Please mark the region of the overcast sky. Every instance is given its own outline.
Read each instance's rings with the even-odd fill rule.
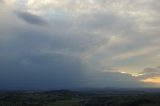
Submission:
[[[160,87],[160,13],[159,15],[160,7],[160,0],[0,0],[0,77],[0,89],[51,89],[74,88],[97,87],[101,88],[108,87],[153,87]]]

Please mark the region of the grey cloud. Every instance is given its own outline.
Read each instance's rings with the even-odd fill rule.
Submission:
[[[3,3],[5,1],[1,0],[0,1],[0,3]]]
[[[5,1],[4,0],[0,0],[0,3],[5,3]]]
[[[141,74],[151,73],[158,72],[159,71],[160,73],[160,67],[158,66],[156,67],[151,67],[145,68],[143,72]]]
[[[106,12],[102,13],[104,12],[101,13],[89,14],[85,16],[81,19],[82,22],[80,23],[83,27],[87,27],[87,29],[94,30],[104,30],[109,32],[107,33],[111,32],[109,33],[117,33],[124,30],[125,28],[127,31],[132,29],[132,27],[134,27],[133,21],[135,20],[132,17],[131,19],[127,17],[128,18],[118,15],[119,14],[114,14],[109,12],[109,13]]]
[[[61,48],[61,49],[70,47],[70,44],[64,40],[55,36],[50,36],[50,34],[43,31],[32,29],[26,27],[24,28],[14,28],[14,31],[12,33],[13,38],[8,41],[2,42],[0,44],[0,59],[1,57],[0,64],[0,77],[1,89],[56,89],[61,88],[84,87],[101,87],[99,88],[108,87],[129,87],[140,86],[139,82],[135,78],[128,74],[115,73],[109,72],[102,73],[100,72],[94,73],[94,67],[87,67],[87,64],[80,58],[74,57],[72,51],[70,55],[60,54],[56,51]],[[47,53],[51,49],[52,53]]]
[[[33,13],[26,12],[22,12],[18,11],[20,12],[16,12],[16,15],[24,21],[30,24],[37,25],[44,25],[48,23],[43,19],[41,19],[43,18],[37,15],[31,14]]]
[[[120,14],[122,15],[117,14],[118,10],[114,12],[110,10],[101,12],[102,8],[98,8],[101,10],[87,13],[87,15],[81,14],[81,13],[77,16],[73,14],[62,14],[55,17],[51,15],[39,16],[33,14],[28,12],[21,12],[17,10],[14,13],[17,17],[11,15],[7,16],[7,21],[3,14],[3,24],[0,24],[1,39],[0,40],[0,82],[4,88],[14,87],[31,88],[44,88],[42,87],[50,88],[85,87],[130,87],[143,86],[143,83],[138,80],[141,78],[133,77],[132,75],[113,72],[107,72],[111,70],[117,71],[117,68],[113,70],[112,66],[119,66],[119,67],[127,65],[128,67],[134,65],[137,67],[137,61],[143,62],[145,63],[144,59],[139,57],[125,62],[120,60],[121,61],[111,61],[110,57],[111,58],[120,54],[120,55],[133,50],[138,49],[143,49],[149,45],[154,45],[155,39],[158,42],[157,30],[156,32],[151,34],[146,34],[146,32],[140,32],[139,28],[141,24],[138,20],[139,20],[139,16],[134,17],[126,15]],[[107,44],[110,43],[110,38],[113,35],[120,35],[121,39],[126,39],[122,42],[109,45]],[[159,75],[158,70],[152,69],[154,73],[148,70],[150,69],[145,69],[145,72],[140,73],[148,77],[152,75]],[[85,53],[91,55],[90,59],[83,60],[83,57],[85,57]],[[109,65],[102,70],[106,70],[106,72],[99,72],[103,66],[102,64]],[[46,27],[35,27],[31,27],[34,25],[46,25]],[[49,26],[44,19],[45,17],[49,18]],[[105,4],[102,2],[108,2],[105,0],[101,0],[102,4]],[[21,24],[22,20],[28,24]],[[114,4],[112,0],[109,0],[108,3],[112,3]],[[108,7],[112,8],[109,4]],[[118,0],[114,0],[115,3]],[[123,1],[120,2],[123,4]],[[62,9],[63,12],[63,6]]]
[[[143,84],[129,74],[124,74],[113,72],[97,72],[95,73],[90,70],[86,68],[82,61],[73,57],[62,55],[56,54],[58,55],[39,55],[35,54],[37,55],[31,55],[19,58],[20,59],[16,58],[15,60],[0,63],[0,68],[1,70],[0,75],[1,89],[53,89],[72,88],[77,87],[75,88],[81,87],[79,88],[86,87],[100,88],[109,87],[123,87],[121,88],[130,87],[139,87],[143,86]]]
[[[157,75],[155,74],[160,74],[160,67],[158,66],[156,67],[148,67],[143,70],[140,74],[149,75],[147,74],[151,75],[149,74],[153,74]]]
[[[138,78],[143,79],[151,78],[156,77],[160,77],[160,67],[158,66],[156,67],[148,67],[144,69],[140,74],[139,72],[140,76],[138,76]]]
[[[131,75],[129,74],[124,74],[117,72],[109,72],[105,71],[107,72],[98,72],[89,74],[90,77],[92,81],[91,84],[94,84],[90,86],[96,87],[100,87],[102,88],[109,87],[117,87],[124,88],[141,87],[145,85],[145,84],[141,82],[137,79]]]
[[[4,88],[10,86],[11,88],[15,88],[22,87],[21,89],[29,88],[32,89],[49,89],[67,88],[84,86],[83,83],[84,75],[85,77],[84,71],[86,71],[85,67],[82,64],[79,60],[73,57],[62,55],[57,55],[59,54],[51,56],[49,55],[35,55],[25,56],[18,59],[18,58],[15,59],[11,61],[11,60],[6,62],[0,63],[1,68],[0,76],[1,76],[0,80],[1,84],[1,90],[3,86]],[[9,68],[8,66],[9,64]]]
[[[160,9],[160,5],[157,0],[151,0],[150,3],[151,4],[146,5],[149,10],[153,10],[158,12]]]

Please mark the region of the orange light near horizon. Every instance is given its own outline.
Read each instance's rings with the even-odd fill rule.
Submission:
[[[160,84],[160,77],[151,77],[153,78],[148,78],[140,81],[151,83],[153,83]]]

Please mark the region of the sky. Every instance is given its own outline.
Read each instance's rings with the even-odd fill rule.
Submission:
[[[114,87],[123,88],[152,87],[160,87],[160,29],[160,1],[158,0],[0,0],[0,77],[0,89],[52,89],[75,88],[97,88]]]

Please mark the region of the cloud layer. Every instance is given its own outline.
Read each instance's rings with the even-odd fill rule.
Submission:
[[[152,66],[159,66],[160,55],[160,47],[159,49],[160,41],[159,30],[160,26],[159,11],[160,10],[159,1],[155,0],[150,0],[146,1],[142,0],[98,0],[87,0],[83,1],[79,0],[45,0],[41,1],[35,0],[3,0],[0,4],[0,10],[1,14],[0,23],[0,75],[0,81],[2,85],[2,88],[10,88],[14,87],[27,88],[37,88],[41,87],[51,88],[88,87],[135,87],[148,86],[143,80],[154,77],[159,77],[159,70],[148,69],[148,68],[141,72],[145,67]],[[134,76],[138,75],[138,77]]]

